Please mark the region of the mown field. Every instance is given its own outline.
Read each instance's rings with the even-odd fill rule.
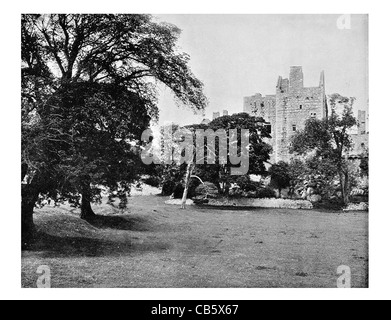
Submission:
[[[77,210],[64,206],[58,208],[46,207],[36,211],[35,221],[42,238],[28,251],[22,252],[22,287],[36,287],[38,266],[47,265],[51,270],[51,286],[57,288],[89,288],[93,287],[160,288],[207,288],[211,287],[226,288],[303,288],[307,287],[332,288],[337,287],[337,268],[344,264],[352,269],[352,287],[368,288],[368,213],[292,210],[259,209],[255,210],[230,210],[190,207],[186,210],[163,204],[167,198],[156,196],[139,196],[130,199],[129,208],[126,212],[121,212],[107,205],[95,206],[94,210],[102,216],[90,224],[79,219]]]

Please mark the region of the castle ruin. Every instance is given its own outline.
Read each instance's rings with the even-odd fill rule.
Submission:
[[[328,111],[326,94],[325,89],[325,73],[321,72],[319,85],[315,87],[305,87],[303,71],[302,67],[298,66],[293,66],[290,70],[290,74],[289,79],[285,79],[280,76],[277,83],[275,95],[268,95],[264,96],[259,93],[249,97],[244,97],[244,111],[252,115],[261,117],[271,124],[271,133],[272,139],[267,142],[273,146],[273,153],[271,156],[271,162],[274,163],[281,161],[289,162],[293,156],[289,153],[291,139],[296,132],[304,129],[306,121],[310,118],[322,119],[328,116]],[[359,114],[359,128],[358,136],[362,137],[367,136],[366,131],[366,112],[362,110]]]

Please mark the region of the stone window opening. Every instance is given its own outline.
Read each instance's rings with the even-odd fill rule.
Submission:
[[[297,125],[293,125],[292,128],[293,132],[296,132],[297,130]]]

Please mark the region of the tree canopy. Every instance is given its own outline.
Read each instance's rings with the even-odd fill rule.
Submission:
[[[350,184],[349,167],[349,163],[346,157],[352,146],[352,140],[348,131],[357,125],[357,121],[353,114],[352,108],[355,102],[355,98],[344,97],[339,94],[334,94],[329,97],[329,103],[332,112],[329,117],[322,120],[314,119],[308,120],[304,130],[297,133],[293,139],[291,151],[300,155],[305,155],[310,157],[308,162],[312,169],[325,174],[329,177],[335,175],[339,176],[343,198],[345,204],[349,203]]]
[[[290,174],[290,167],[288,163],[281,161],[280,163],[274,164],[269,168],[269,172],[271,179],[270,187],[278,189],[280,198],[282,189],[288,188],[291,184],[291,182],[292,178]]]
[[[121,192],[137,176],[138,152],[142,131],[148,128],[151,120],[159,118],[157,86],[161,84],[172,90],[178,104],[196,110],[204,110],[207,100],[203,93],[203,83],[192,74],[189,65],[190,56],[179,51],[176,44],[181,31],[174,25],[156,22],[151,15],[86,15],[70,14],[34,15],[22,15],[22,167],[23,195],[22,210],[25,229],[32,229],[32,211],[39,195],[44,195],[59,199],[67,199],[79,204],[80,193],[86,200],[87,210],[90,201],[99,200],[99,190],[93,190],[99,185]]]
[[[220,156],[220,147],[223,146],[229,152],[231,144],[235,141],[230,140],[230,130],[236,129],[238,133],[237,139],[238,151],[238,155],[241,156],[242,148],[241,134],[242,129],[249,129],[249,144],[248,148],[249,160],[249,166],[247,174],[256,174],[260,175],[268,173],[264,163],[269,161],[272,148],[265,140],[271,137],[267,125],[263,118],[252,116],[246,113],[242,113],[229,116],[224,116],[216,119],[207,125],[203,124],[196,124],[185,127],[193,133],[195,146],[197,141],[196,136],[197,130],[211,130],[216,133],[215,139],[211,146],[205,137],[203,142],[204,148],[204,153],[198,151],[195,155],[194,164],[194,173],[204,181],[208,181],[214,183],[221,194],[227,194],[230,186],[238,177],[232,174],[232,169],[239,166],[232,163],[230,157],[226,161],[222,162]],[[211,155],[216,160],[212,163],[208,163],[208,159]],[[218,132],[225,132],[225,137],[222,139]]]

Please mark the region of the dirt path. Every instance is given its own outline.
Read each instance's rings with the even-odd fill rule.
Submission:
[[[96,212],[106,215],[91,225],[82,221],[66,207],[55,209],[47,207],[37,212],[35,219],[39,229],[47,234],[32,250],[22,254],[22,286],[34,288],[37,278],[36,271],[39,265],[48,265],[51,269],[53,287],[248,287],[326,287],[335,288],[337,283],[337,268],[344,264],[352,269],[352,286],[357,287],[368,287],[368,213],[339,213],[295,210],[270,210],[238,211],[192,208],[181,210],[177,207],[165,205],[163,197],[151,196],[130,198],[129,211],[121,215],[107,205],[95,207]]]

